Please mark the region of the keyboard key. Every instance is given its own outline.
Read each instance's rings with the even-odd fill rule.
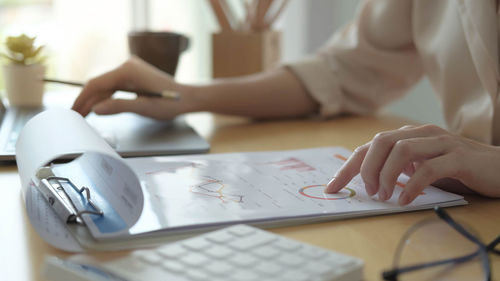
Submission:
[[[310,281],[310,275],[303,273],[305,272],[295,271],[288,271],[279,277],[283,280],[296,281]]]
[[[230,262],[238,266],[243,267],[247,267],[252,266],[258,262],[258,259],[250,255],[242,253],[238,253],[240,254],[237,254],[230,259]]]
[[[280,255],[280,251],[277,250],[277,249],[269,247],[261,247],[254,250],[253,251],[254,254],[259,257],[267,259],[274,258]]]
[[[250,235],[254,233],[255,233],[255,229],[251,227],[244,225],[238,225],[229,229],[228,230],[229,233],[234,235],[237,236],[242,237]]]
[[[295,251],[301,248],[303,246],[299,243],[294,241],[292,241],[288,239],[285,239],[281,238],[272,245],[282,250],[289,251]]]
[[[274,276],[283,271],[283,267],[280,266],[276,264],[268,262],[260,262],[255,268],[255,270],[266,275],[273,276]]]
[[[187,241],[182,243],[183,246],[187,248],[192,250],[199,251],[204,250],[210,247],[211,247],[211,243],[204,238],[202,236],[201,238],[191,239],[187,240]]]
[[[235,236],[232,235],[226,231],[217,231],[206,236],[207,240],[211,241],[215,243],[227,243],[235,239],[236,239]]]
[[[163,269],[176,273],[182,273],[186,268],[184,265],[176,261],[172,260],[167,260],[163,262],[162,261],[161,265]]]
[[[194,269],[190,269],[187,271],[187,275],[189,279],[196,281],[206,281],[207,279],[207,274],[204,272],[200,270]]]
[[[277,259],[277,262],[286,266],[294,267],[299,266],[307,262],[307,261],[299,256],[287,253],[282,255]]]
[[[259,232],[259,234],[239,239],[230,243],[229,242],[229,246],[235,249],[242,251],[250,250],[257,247],[270,243],[278,239],[274,236],[261,234]]]
[[[307,247],[300,249],[300,254],[306,257],[307,258],[318,259],[326,256],[328,252],[322,249],[315,247]]]
[[[233,255],[235,253],[227,247],[223,246],[216,245],[206,250],[205,253],[206,254],[213,258],[221,259],[225,259]]]
[[[311,273],[311,274],[324,275],[328,274],[334,271],[335,268],[330,266],[325,265],[319,262],[310,262],[312,263],[308,263],[304,268],[305,271]]]
[[[163,259],[162,258],[162,257],[157,254],[153,251],[140,251],[135,253],[139,259],[146,263],[153,265],[160,264]]]
[[[118,261],[121,267],[124,267],[139,273],[147,269],[149,265],[144,263],[142,260],[137,257],[138,258],[128,259],[123,259]],[[132,256],[134,255],[133,253]]]
[[[174,259],[179,258],[187,254],[189,251],[180,244],[170,244],[165,246],[164,246],[157,249],[157,252],[162,256],[168,258]]]
[[[229,274],[233,268],[234,267],[232,267],[226,263],[219,261],[215,261],[217,262],[213,262],[208,266],[204,269],[214,275],[221,276]]]
[[[179,259],[184,263],[185,263],[191,266],[197,266],[195,267],[202,266],[203,266],[209,263],[210,262],[209,258],[204,255],[197,253],[189,253],[189,254],[182,257]]]
[[[350,258],[347,258],[341,255],[335,255],[329,254],[331,255],[327,255],[320,261],[326,265],[334,265],[342,267],[349,267],[355,265],[356,261]]]
[[[235,272],[230,276],[232,277],[234,281],[255,281],[259,280],[260,281],[262,280],[259,275],[251,271],[247,270],[239,270]]]

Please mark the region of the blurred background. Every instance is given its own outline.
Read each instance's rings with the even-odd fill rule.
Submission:
[[[31,36],[37,36],[37,42],[46,46],[46,54],[48,58],[49,75],[61,79],[83,81],[117,66],[128,57],[127,33],[132,30],[172,31],[186,34],[191,40],[189,49],[182,55],[177,71],[176,78],[181,82],[202,83],[208,81],[212,76],[211,47],[211,33],[218,30],[216,20],[206,0],[84,0],[0,0],[0,39],[5,40],[6,36],[25,33]],[[351,20],[360,0],[317,0],[311,1],[291,0],[274,28],[282,31],[282,61],[287,62],[297,60],[306,54],[314,52],[327,41],[334,31]],[[391,113],[424,123],[431,123],[444,126],[438,102],[428,82],[425,78],[407,96],[386,108]],[[234,3],[241,0],[229,0],[237,7]]]

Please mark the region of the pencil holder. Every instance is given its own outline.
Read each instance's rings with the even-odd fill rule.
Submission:
[[[228,31],[212,34],[213,73],[213,78],[240,76],[260,72],[274,68],[279,64],[281,57],[281,32],[269,30],[260,32],[242,31]]]

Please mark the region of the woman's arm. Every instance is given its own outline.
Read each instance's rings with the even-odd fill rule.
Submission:
[[[308,115],[317,111],[318,105],[308,94],[298,79],[287,68],[279,68],[273,71],[235,78],[218,79],[207,85],[196,86],[177,83],[168,75],[155,68],[138,58],[133,57],[117,68],[89,81],[73,105],[73,109],[85,116],[92,110],[99,114],[113,114],[123,112],[132,112],[158,119],[169,119],[186,112],[207,111],[258,118],[281,117],[292,117]],[[177,101],[156,98],[138,97],[132,100],[118,99],[112,99],[111,97],[115,90],[122,88],[133,90],[147,90],[151,91],[172,90],[180,93],[181,99]]]

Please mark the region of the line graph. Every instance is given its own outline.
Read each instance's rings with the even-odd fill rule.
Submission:
[[[194,185],[190,186],[189,191],[195,194],[211,197],[217,198],[224,202],[229,202],[227,201],[238,203],[242,203],[243,201],[244,195],[233,194],[224,192],[225,187],[226,187],[222,181],[216,179],[209,176],[201,176],[204,178],[201,183]]]
[[[232,193],[227,191],[228,187],[224,184],[223,180],[218,179],[214,177],[200,174],[204,165],[201,163],[187,161],[185,162],[177,162],[169,163],[170,165],[157,170],[145,172],[145,175],[154,178],[159,182],[167,182],[167,183],[175,178],[178,182],[183,181],[188,191],[194,194],[207,197],[216,198],[225,203],[229,202],[242,203],[244,198],[244,195]]]

